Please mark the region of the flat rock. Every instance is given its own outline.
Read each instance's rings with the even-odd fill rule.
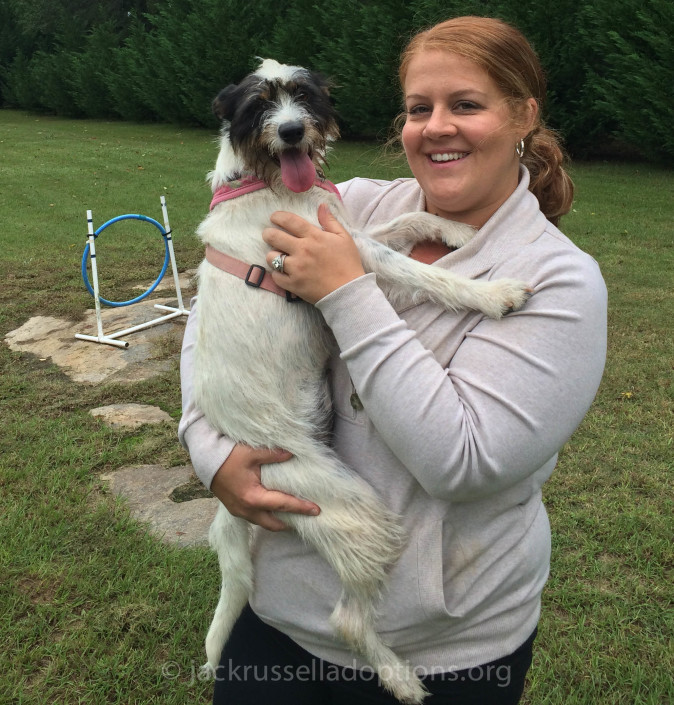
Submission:
[[[217,511],[218,501],[215,497],[196,499],[179,503],[173,502],[169,497],[175,488],[188,482],[194,477],[192,467],[188,465],[170,468],[166,468],[160,465],[142,465],[134,467],[124,467],[114,472],[101,476],[102,480],[107,482],[113,493],[124,497],[133,516],[139,520],[148,523],[151,532],[165,541],[185,546],[207,545],[208,529]]]
[[[48,316],[37,316],[30,319],[19,328],[7,334],[5,341],[12,350],[33,353],[41,359],[50,359],[57,365],[75,382],[97,384],[105,381],[126,383],[150,378],[168,370],[172,363],[170,359],[157,359],[156,347],[167,336],[172,336],[179,342],[182,338],[186,316],[181,316],[152,327],[123,336],[130,346],[125,349],[74,338],[76,332],[95,336],[97,331],[95,310],[91,309],[86,312],[84,320],[79,323]],[[153,308],[155,304],[176,305],[175,299],[153,299],[139,302],[130,306],[118,308],[102,308],[103,332],[107,335],[158,318],[167,312]]]
[[[146,424],[157,424],[167,422],[172,422],[170,415],[155,406],[135,403],[129,403],[125,404],[116,404],[100,407],[93,409],[89,412],[93,417],[101,419],[106,425],[112,428],[117,428],[134,429]]]

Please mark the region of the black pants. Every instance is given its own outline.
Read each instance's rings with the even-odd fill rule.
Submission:
[[[337,666],[311,655],[284,634],[262,622],[248,605],[236,624],[223,652],[217,673],[213,701],[214,705],[259,705],[266,702],[275,705],[395,705],[399,702],[379,686],[376,674]],[[510,655],[479,667],[423,677],[423,682],[432,695],[425,700],[425,705],[516,705],[521,697],[527,672],[531,663],[533,643],[536,635],[536,630],[527,641]]]

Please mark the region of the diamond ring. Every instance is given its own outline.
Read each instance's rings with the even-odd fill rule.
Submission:
[[[283,274],[284,268],[284,261],[287,255],[285,254],[280,254],[273,258],[271,262],[271,267],[276,271]]]

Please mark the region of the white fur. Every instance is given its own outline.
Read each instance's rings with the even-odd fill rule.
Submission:
[[[215,191],[233,177],[234,175],[243,171],[244,165],[241,159],[232,149],[228,134],[224,133],[220,135],[219,144],[219,153],[216,162],[215,169],[207,174],[207,178],[211,185],[212,190]]]
[[[298,74],[307,74],[307,69],[303,67],[282,64],[272,59],[263,59],[255,74],[263,80],[287,82],[294,80]]]
[[[383,503],[370,486],[344,464],[321,439],[329,424],[330,402],[324,370],[333,340],[318,311],[307,303],[288,303],[284,298],[250,286],[204,261],[199,268],[199,315],[194,375],[195,401],[215,428],[236,442],[255,447],[284,448],[294,455],[289,461],[262,467],[263,486],[312,500],[322,508],[319,517],[290,514],[279,515],[325,558],[339,576],[343,591],[330,620],[337,634],[379,673],[382,684],[402,702],[421,703],[427,692],[417,677],[382,640],[375,630],[376,606],[390,567],[401,553],[405,539],[398,519]],[[365,267],[375,273],[396,302],[431,299],[451,309],[477,308],[497,318],[511,305],[518,306],[527,298],[523,284],[515,282],[475,282],[412,260],[371,238],[357,238]],[[275,178],[273,186],[220,204],[202,221],[197,233],[204,243],[244,261],[264,265],[268,248],[259,235],[275,210],[292,211],[317,225],[317,206],[324,201],[348,228],[340,199],[315,186],[303,194],[293,193]],[[233,625],[251,593],[253,572],[249,549],[250,525],[220,506],[209,533],[210,543],[218,554],[222,576],[220,599],[206,640],[207,670],[214,671]],[[367,235],[388,241],[394,248],[431,237],[459,247],[471,238],[475,230],[426,214],[411,214]],[[242,157],[235,154],[225,129],[215,170],[209,175],[214,190],[241,169]],[[295,74],[297,67],[285,67],[266,61],[259,73],[277,78]]]

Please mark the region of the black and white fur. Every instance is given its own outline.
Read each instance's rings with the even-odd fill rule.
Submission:
[[[405,540],[397,518],[382,502],[369,485],[341,462],[326,443],[331,405],[324,371],[333,339],[318,310],[304,302],[290,304],[282,297],[250,286],[204,261],[199,268],[198,333],[194,372],[195,401],[215,428],[236,442],[255,447],[288,449],[294,456],[288,461],[262,467],[263,486],[314,501],[322,510],[318,517],[284,513],[279,516],[326,559],[339,576],[343,591],[330,619],[335,632],[376,670],[383,686],[402,702],[420,703],[427,693],[419,680],[376,633],[376,606],[390,566],[398,559]],[[239,84],[226,87],[213,102],[216,114],[224,120],[216,166],[209,176],[213,190],[241,174],[253,172],[271,187],[217,205],[199,226],[198,234],[204,243],[248,263],[264,264],[268,248],[260,236],[275,210],[292,211],[317,224],[317,205],[326,201],[334,214],[350,229],[340,200],[317,186],[298,194],[286,186],[280,165],[287,151],[296,159],[308,159],[319,169],[329,143],[339,135],[325,79],[305,69],[266,60]],[[380,238],[394,247],[432,237],[457,247],[471,239],[475,229],[417,212],[357,239],[365,269],[374,273],[395,304],[430,299],[450,309],[475,308],[496,319],[511,308],[520,307],[528,297],[524,284],[512,281],[476,282],[412,260],[372,238]],[[253,574],[250,552],[251,526],[246,520],[232,516],[221,504],[209,532],[210,545],[217,551],[222,575],[220,599],[206,640],[207,669],[214,671],[233,625],[252,592]]]

